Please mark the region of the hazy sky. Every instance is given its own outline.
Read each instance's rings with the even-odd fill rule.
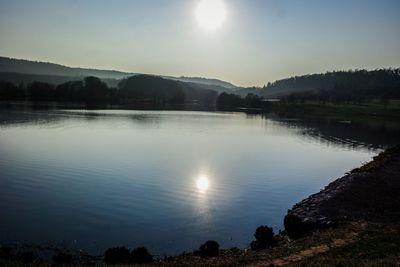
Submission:
[[[227,14],[224,24],[215,31],[206,30],[199,26],[194,12],[200,0],[16,0],[0,0],[0,55],[4,56],[52,62],[70,66],[88,67],[179,76],[204,76],[227,80],[239,85],[262,85],[270,81],[295,75],[343,69],[400,66],[400,0],[337,0],[333,1],[315,0],[223,0]]]

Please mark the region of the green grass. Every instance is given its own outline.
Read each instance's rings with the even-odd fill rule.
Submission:
[[[304,260],[300,262],[294,263],[286,266],[294,267],[301,266],[319,267],[326,266],[386,266],[400,266],[400,230],[399,226],[386,226],[382,228],[378,227],[372,230],[367,230],[361,233],[356,242],[346,245],[342,247],[333,249],[325,253]]]

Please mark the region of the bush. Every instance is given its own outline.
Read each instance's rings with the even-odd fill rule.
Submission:
[[[116,248],[111,248],[106,250],[104,254],[104,260],[105,262],[110,264],[125,263],[129,262],[130,256],[130,250],[125,247],[114,247]]]
[[[217,257],[219,254],[219,245],[216,241],[210,240],[201,245],[199,249],[200,255],[200,256],[205,257]]]
[[[134,263],[148,263],[153,261],[153,257],[152,256],[145,247],[139,247],[133,250],[132,251],[130,255],[131,261]]]
[[[265,225],[263,226],[259,226],[256,230],[254,237],[257,239],[254,241],[252,241],[250,245],[252,250],[259,250],[267,248],[272,246],[273,242],[274,233],[272,228]]]
[[[260,226],[257,228],[255,233],[254,236],[256,239],[258,241],[263,243],[272,244],[274,235],[273,229],[272,228],[265,225],[266,226]]]
[[[59,252],[53,256],[53,261],[58,264],[68,264],[72,262],[72,255],[67,253],[61,252]]]
[[[306,223],[302,221],[302,219],[295,215],[289,214],[285,216],[284,220],[284,224],[285,230],[287,234],[290,238],[297,238],[301,237],[307,233],[308,229],[308,227]]]

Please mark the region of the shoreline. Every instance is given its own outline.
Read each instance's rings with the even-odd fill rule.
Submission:
[[[364,220],[379,223],[400,223],[400,211],[396,211],[396,207],[400,207],[400,146],[396,146],[388,149],[374,157],[373,160],[358,168],[354,169],[342,177],[337,179],[328,185],[321,191],[308,197],[295,205],[289,210],[288,215],[293,215],[298,217],[312,229],[323,228],[343,222],[348,221]]]
[[[374,103],[365,103],[361,104],[347,103],[338,104],[332,103],[321,103],[317,102],[301,103],[269,102],[263,107],[229,106],[219,105],[215,103],[205,104],[194,102],[190,102],[179,104],[156,104],[143,101],[134,101],[129,103],[109,102],[104,103],[100,102],[92,102],[94,103],[71,101],[49,101],[16,100],[12,101],[8,100],[0,100],[0,107],[6,108],[19,107],[28,107],[48,109],[84,109],[93,110],[97,109],[134,110],[169,110],[206,111],[233,112],[241,112],[251,114],[257,114],[274,113],[286,116],[300,115],[307,116],[336,117],[363,117],[388,120],[394,120],[400,118],[400,101],[394,100],[390,105],[385,106]]]

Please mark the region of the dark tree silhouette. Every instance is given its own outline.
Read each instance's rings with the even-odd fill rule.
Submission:
[[[234,94],[230,94],[223,92],[225,93],[220,94],[217,99],[217,105],[220,107],[238,107],[243,106],[245,102],[244,101],[240,96]]]
[[[25,90],[23,84],[21,84],[17,87],[13,84],[9,82],[1,81],[0,82],[0,100],[20,100],[24,99],[25,95]]]
[[[108,86],[98,78],[96,77],[92,77],[92,76],[84,79],[86,99],[87,102],[105,102],[108,97]]]
[[[128,78],[120,82],[118,86],[120,90],[119,89],[119,94],[120,98],[141,100],[153,102],[157,104],[164,104],[168,103],[177,104],[183,104],[185,101],[185,95],[183,89],[183,85],[177,81],[167,80],[160,77],[148,75],[137,75]]]
[[[82,81],[70,81],[57,86],[56,89],[56,94],[57,100],[62,101],[84,101],[86,96],[85,91],[84,85]]]
[[[34,83],[29,84],[27,88],[27,93],[28,97],[34,100],[47,101],[49,101],[54,100],[55,94],[55,90],[54,86],[48,83],[36,82],[32,82]]]

